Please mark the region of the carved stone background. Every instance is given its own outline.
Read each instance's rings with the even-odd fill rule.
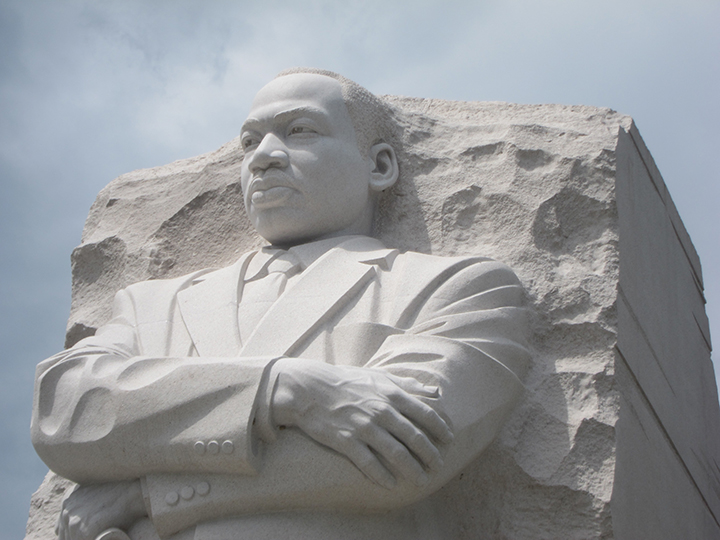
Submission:
[[[630,118],[606,109],[579,106],[519,105],[494,102],[457,102],[387,96],[403,129],[402,178],[382,208],[378,223],[379,236],[389,246],[443,255],[481,254],[503,261],[515,270],[528,291],[528,301],[535,311],[534,365],[526,377],[527,395],[497,441],[465,472],[432,497],[445,506],[457,539],[614,538],[617,515],[626,511],[610,505],[617,487],[616,470],[618,451],[617,424],[624,406],[618,369],[628,370],[618,357],[618,294],[620,283],[620,224],[617,199],[619,146],[631,140],[647,152]],[[140,280],[177,276],[199,268],[229,265],[242,253],[262,244],[244,215],[239,179],[240,155],[237,138],[212,153],[160,167],[132,172],[113,180],[97,197],[86,223],[81,246],[73,253],[73,304],[68,329],[68,345],[89,334],[109,317],[110,303],[116,290]],[[51,539],[55,515],[65,484],[51,475],[33,499],[27,540]],[[718,455],[716,443],[710,443],[706,463]],[[706,506],[716,513],[717,502],[705,495]],[[716,441],[717,426],[707,438]]]

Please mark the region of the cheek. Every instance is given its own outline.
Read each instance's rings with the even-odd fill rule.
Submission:
[[[243,162],[241,166],[240,173],[241,187],[243,191],[243,193],[245,193],[248,182],[249,182],[250,176],[249,172],[246,165],[244,161]]]
[[[357,196],[358,193],[362,193],[368,189],[369,181],[369,172],[367,163],[354,147],[348,148],[344,145],[329,145],[320,152],[311,152],[303,153],[296,162],[298,167],[298,174],[302,175],[309,188],[314,191],[322,190],[334,198],[342,194]]]
[[[246,197],[248,185],[250,181],[251,176],[244,163],[241,167],[240,175],[241,191],[242,189],[243,200],[247,211],[249,211],[248,205],[248,201]]]
[[[327,137],[319,140],[316,143],[296,152],[296,158],[307,165],[328,170],[346,170],[350,168],[362,167],[364,163],[363,158],[356,146],[347,142]]]

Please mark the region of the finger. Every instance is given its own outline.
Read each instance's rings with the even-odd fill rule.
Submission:
[[[66,521],[68,513],[66,509],[62,509],[58,518],[55,529],[56,535],[58,536],[58,540],[66,540]]]
[[[416,398],[407,394],[397,394],[393,400],[398,410],[420,428],[428,433],[444,444],[450,443],[454,438],[451,429],[438,413],[430,406]]]
[[[387,374],[388,378],[399,387],[411,394],[429,398],[436,398],[440,396],[440,391],[438,386],[430,385],[425,385],[413,378],[409,377],[402,377],[390,374]]]
[[[394,488],[396,484],[395,478],[366,445],[355,439],[348,433],[343,433],[343,442],[339,448],[334,449],[347,456],[358,469],[370,479],[381,486],[389,490]]]
[[[85,535],[83,535],[83,521],[81,517],[76,515],[70,517],[67,523],[68,536],[74,540],[85,540]]]
[[[366,435],[365,442],[383,458],[390,466],[392,470],[397,472],[402,476],[419,487],[426,485],[429,482],[429,478],[418,461],[410,452],[407,447],[386,431],[386,430],[374,425]]]
[[[443,461],[440,453],[438,449],[427,436],[426,434],[405,417],[394,410],[386,413],[380,421],[380,425],[384,428],[420,459],[423,464],[429,468],[435,470],[440,469],[443,465]]]

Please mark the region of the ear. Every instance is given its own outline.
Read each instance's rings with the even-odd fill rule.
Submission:
[[[391,146],[385,143],[379,143],[374,145],[370,148],[369,155],[374,167],[371,173],[370,186],[372,191],[380,192],[394,185],[398,178],[399,174],[399,169],[395,152]]]

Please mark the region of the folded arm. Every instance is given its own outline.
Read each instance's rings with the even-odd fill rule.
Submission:
[[[215,518],[231,515],[305,509],[349,511],[381,511],[404,506],[422,499],[443,486],[491,442],[524,390],[518,378],[529,361],[529,353],[524,346],[525,312],[520,306],[523,292],[513,272],[498,263],[490,262],[467,267],[439,286],[404,329],[394,328],[364,368],[351,368],[367,374],[376,372],[386,377],[415,381],[406,391],[441,417],[442,424],[422,419],[424,412],[401,414],[413,425],[406,437],[393,435],[403,446],[397,453],[399,463],[409,454],[414,461],[407,465],[394,463],[363,429],[368,427],[359,415],[361,429],[326,430],[324,422],[315,430],[327,392],[309,405],[305,421],[273,411],[273,424],[292,426],[278,432],[277,440],[265,447],[260,474],[255,476],[169,475],[150,475],[147,479],[154,522],[159,531],[171,532]],[[212,487],[208,493],[166,503],[168,495],[200,484]],[[273,371],[282,371],[285,359],[273,366]],[[362,460],[366,449],[376,459]],[[453,441],[441,425],[451,429]],[[383,426],[380,419],[369,430]],[[298,366],[305,361],[286,359]],[[327,364],[326,369],[347,369]],[[336,410],[327,402],[327,413]],[[359,459],[352,448],[360,448]]]
[[[144,478],[151,516],[159,533],[165,536],[206,520],[229,515],[305,508],[349,510],[381,510],[405,505],[423,498],[443,485],[490,443],[523,390],[517,376],[530,357],[522,345],[524,311],[519,308],[522,291],[513,273],[498,263],[486,262],[466,266],[435,286],[427,300],[391,332],[363,369],[318,364],[331,375],[354,369],[386,399],[374,427],[354,413],[338,416],[344,428],[317,421],[323,411],[338,412],[325,391],[322,400],[284,399],[285,383],[296,389],[304,384],[288,365],[297,359],[282,360],[276,367],[270,397],[288,406],[266,411],[273,424],[288,426],[267,446],[260,462],[254,451],[253,428],[260,391],[270,376],[275,358],[140,358],[131,307],[119,293],[115,319],[92,338],[38,366],[32,438],[40,455],[54,471],[82,483]],[[400,443],[389,441],[382,430]]]
[[[37,368],[31,433],[36,452],[54,472],[79,483],[95,483],[138,478],[147,474],[195,471],[234,474],[254,474],[257,469],[257,457],[254,452],[252,425],[258,388],[274,358],[241,359],[237,358],[165,357],[144,356],[135,330],[133,306],[129,295],[122,290],[116,297],[113,321],[101,328],[96,335],[79,342],[76,346],[40,363]]]

